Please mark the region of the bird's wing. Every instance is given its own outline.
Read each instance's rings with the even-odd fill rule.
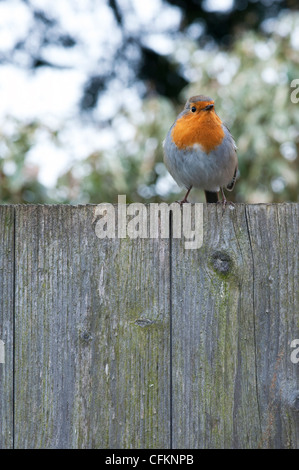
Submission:
[[[238,163],[235,168],[234,174],[231,182],[227,185],[226,189],[229,191],[232,191],[234,188],[237,177],[238,171]],[[228,126],[224,123],[223,124],[227,130],[232,140],[235,152],[237,153],[237,146]]]
[[[232,140],[234,147],[235,151],[237,150],[237,146],[233,137],[231,133],[229,128],[226,123],[222,122],[224,123],[222,123],[224,127],[225,127],[228,132],[228,133]]]
[[[237,177],[238,167],[238,165],[236,165],[234,173],[232,180],[226,187],[226,188],[228,191],[232,191],[234,188]]]

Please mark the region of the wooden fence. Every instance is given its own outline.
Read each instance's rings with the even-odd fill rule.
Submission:
[[[99,239],[95,232],[95,206],[41,205],[0,206],[0,448],[161,448],[299,448],[299,350],[293,349],[299,336],[298,241],[298,204],[258,205],[237,205],[233,211],[211,204],[203,209],[203,246],[197,250],[185,249],[183,238],[110,238]]]

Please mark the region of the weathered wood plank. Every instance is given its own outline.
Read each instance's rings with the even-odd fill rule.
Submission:
[[[257,446],[268,448],[299,448],[299,364],[293,364],[290,357],[292,350],[290,346],[292,340],[299,338],[299,312],[298,251],[299,217],[298,204],[280,204],[278,205],[253,205],[246,208],[253,263],[253,285],[252,294],[255,319],[256,365],[257,389],[262,429],[262,434]]]
[[[13,300],[14,278],[13,270],[14,260],[14,208],[11,206],[1,206],[0,209],[0,449],[8,449],[13,447]]]
[[[25,206],[16,208],[16,303],[15,438],[16,448],[137,448],[168,447],[170,442],[169,381],[169,240],[98,239],[93,221],[95,207],[89,206],[61,206]]]
[[[204,220],[204,244],[199,250],[185,250],[183,240],[173,240],[171,255],[172,327],[173,445],[178,448],[219,448],[298,447],[298,364],[294,365],[290,359],[290,341],[298,337],[298,204],[269,206],[265,205],[249,206],[237,205],[234,210],[227,209],[223,215],[221,207],[211,206],[205,207]]]
[[[174,448],[268,448],[299,448],[299,401],[298,364],[292,364],[290,342],[299,337],[298,280],[298,204],[276,205],[237,206],[233,211],[212,205],[204,207],[204,243],[201,249],[186,250],[184,239],[162,240],[98,239],[95,234],[94,206],[20,206],[16,208],[15,327],[15,447],[36,448],[104,448],[169,447],[171,429]],[[8,411],[4,427],[12,429],[12,394],[5,404]],[[8,249],[3,259],[8,266],[7,273],[13,273],[12,252]],[[172,423],[170,423],[170,396],[172,392]],[[6,389],[13,388],[11,372]],[[11,430],[4,435],[12,437]]]

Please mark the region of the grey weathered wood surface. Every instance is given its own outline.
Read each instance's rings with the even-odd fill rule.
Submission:
[[[298,204],[278,205],[263,205],[239,206],[232,212],[228,211],[222,216],[221,210],[213,208],[205,211],[204,230],[204,246],[198,251],[183,250],[182,240],[173,240],[172,261],[173,361],[173,405],[174,447],[201,448],[299,448],[299,364],[292,364],[290,342],[299,335],[298,232]]]
[[[204,243],[199,250],[185,250],[184,239],[98,239],[95,234],[95,206],[0,206],[0,286],[1,292],[0,333],[5,339],[6,365],[0,364],[0,447],[35,448],[221,448],[299,448],[299,364],[292,364],[290,342],[299,337],[298,241],[298,204],[260,205],[237,205],[233,211],[212,204],[204,207]]]
[[[6,362],[0,364],[0,449],[13,448],[13,345],[13,300],[14,278],[14,209],[10,206],[3,206],[0,211],[0,339],[4,344],[4,357],[1,358]]]
[[[119,239],[101,240],[96,237],[93,223],[95,207],[49,206],[28,206],[16,208],[16,318],[15,439],[16,447],[86,448],[95,447],[167,447],[169,443],[169,291],[167,283],[169,276],[169,258],[168,241]]]

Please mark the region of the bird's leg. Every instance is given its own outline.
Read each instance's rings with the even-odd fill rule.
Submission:
[[[177,202],[181,205],[185,203],[188,203],[189,201],[187,199],[190,192],[192,188],[192,187],[191,185],[187,192],[184,198],[180,201],[175,201]]]
[[[235,204],[231,201],[227,201],[227,200],[224,193],[223,187],[221,187],[222,201],[217,201],[222,204],[223,208],[224,209],[225,209],[227,204],[232,205],[234,208]]]
[[[226,207],[227,201],[226,197],[225,196],[223,188],[221,186],[220,190],[221,188],[222,199],[222,203],[224,207]]]

